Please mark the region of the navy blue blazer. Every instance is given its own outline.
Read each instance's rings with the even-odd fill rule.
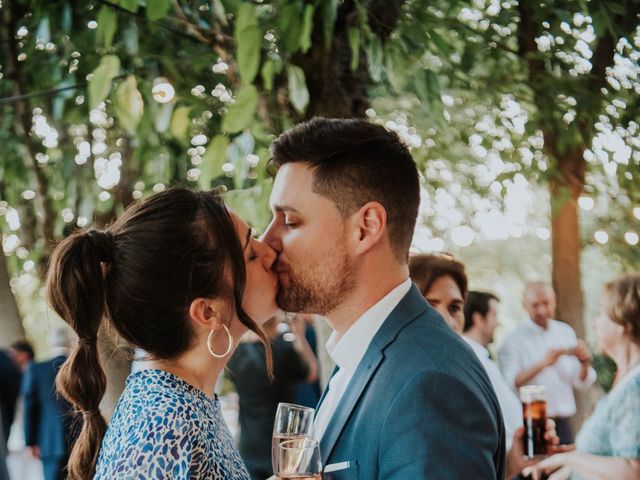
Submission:
[[[321,452],[326,471],[335,470],[322,478],[334,480],[480,479],[503,479],[505,472],[505,433],[499,403],[486,373],[473,351],[444,321],[422,296],[414,284],[411,289],[387,318],[373,339],[355,372],[321,440]]]
[[[66,361],[66,356],[58,356],[44,362],[31,364],[24,376],[23,384],[24,406],[24,426],[25,442],[27,446],[39,446],[43,459],[55,457],[67,458],[70,448],[70,444],[75,440],[74,419],[71,405],[58,394],[55,388],[55,378],[62,364]]]

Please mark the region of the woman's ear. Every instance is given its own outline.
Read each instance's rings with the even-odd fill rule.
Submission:
[[[223,321],[225,317],[224,313],[225,311],[226,303],[220,300],[200,297],[193,300],[189,308],[190,319],[198,325],[208,330],[216,329]]]

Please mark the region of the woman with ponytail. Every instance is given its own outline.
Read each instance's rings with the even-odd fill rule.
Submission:
[[[128,478],[219,479],[249,479],[224,422],[214,392],[216,380],[237,345],[237,339],[248,329],[257,333],[268,348],[268,340],[258,325],[276,314],[277,278],[271,270],[275,252],[251,236],[251,229],[212,194],[172,188],[127,210],[115,224],[106,230],[77,231],[60,243],[53,254],[47,280],[47,297],[52,307],[77,333],[80,340],[57,376],[57,387],[82,416],[82,429],[72,451],[68,466],[70,480]],[[98,406],[106,388],[106,378],[98,356],[97,335],[103,323],[110,325],[129,343],[148,352],[150,368],[131,374],[108,428]]]

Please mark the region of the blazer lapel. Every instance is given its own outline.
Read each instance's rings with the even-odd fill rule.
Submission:
[[[359,364],[348,385],[324,433],[320,443],[321,454],[324,465],[332,452],[336,442],[362,393],[376,369],[382,360],[383,356],[382,352],[375,347],[375,345],[370,345],[369,349]]]
[[[430,307],[414,283],[409,291],[387,318],[374,337],[351,379],[324,433],[320,443],[322,461],[325,465],[335,446],[337,440],[369,381],[384,358],[383,352],[387,345],[393,342],[402,328]],[[326,389],[318,405],[318,409],[326,395],[328,389]]]

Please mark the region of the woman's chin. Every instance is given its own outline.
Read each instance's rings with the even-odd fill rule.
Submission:
[[[254,315],[250,315],[252,319],[256,322],[257,325],[262,326],[266,322],[272,318],[277,315],[280,310],[277,306],[274,301],[273,305],[269,306],[270,307],[255,313]]]

